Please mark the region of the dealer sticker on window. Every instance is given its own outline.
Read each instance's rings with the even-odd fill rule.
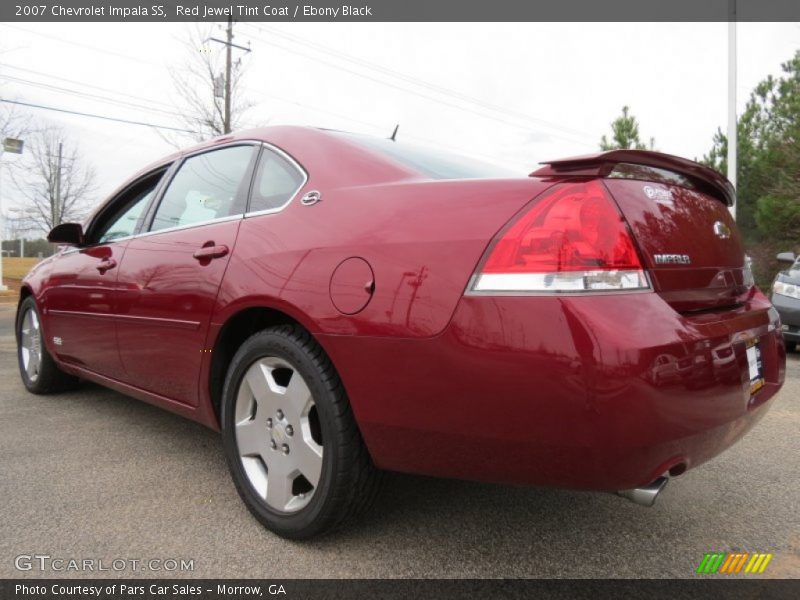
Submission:
[[[750,391],[751,395],[760,389],[764,384],[763,367],[760,348],[757,340],[753,339],[748,342],[746,351],[750,382]]]

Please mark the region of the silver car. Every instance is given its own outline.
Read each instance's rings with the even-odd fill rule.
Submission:
[[[800,257],[791,252],[779,253],[776,258],[782,262],[792,263],[789,268],[778,273],[773,284],[772,303],[780,314],[783,334],[787,351],[795,351],[800,340]]]

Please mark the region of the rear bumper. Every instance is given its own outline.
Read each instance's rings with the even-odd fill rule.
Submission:
[[[783,338],[788,341],[800,342],[800,300],[779,294],[772,294],[772,302],[775,308],[778,312],[783,326]]]
[[[322,341],[341,374],[366,443],[376,464],[387,469],[458,478],[603,490],[626,489],[646,484],[668,470],[678,473],[705,462],[736,442],[760,419],[784,380],[785,352],[776,328],[777,316],[766,298],[757,292],[742,309],[687,318],[675,312],[656,293],[586,297],[463,297],[448,328],[438,337],[419,340],[346,336],[324,336]],[[751,397],[745,344],[757,338],[764,362],[765,385]]]

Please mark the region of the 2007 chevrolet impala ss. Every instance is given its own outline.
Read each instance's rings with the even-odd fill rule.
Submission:
[[[642,504],[651,504],[667,479],[710,459],[742,437],[763,415],[784,379],[785,353],[777,313],[752,281],[740,237],[728,211],[734,192],[725,178],[691,161],[654,152],[619,151],[549,162],[528,177],[391,141],[311,128],[273,127],[223,137],[159,161],[124,184],[84,225],[61,224],[48,237],[65,247],[25,277],[17,319],[20,370],[25,386],[33,393],[57,392],[85,378],[220,429],[233,480],[249,510],[267,527],[285,537],[306,538],[340,525],[372,500],[382,469],[451,477],[619,492]]]

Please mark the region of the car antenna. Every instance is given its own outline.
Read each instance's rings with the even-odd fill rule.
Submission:
[[[399,127],[399,122],[395,127],[393,132],[389,139],[392,141],[396,141],[396,137]]]

